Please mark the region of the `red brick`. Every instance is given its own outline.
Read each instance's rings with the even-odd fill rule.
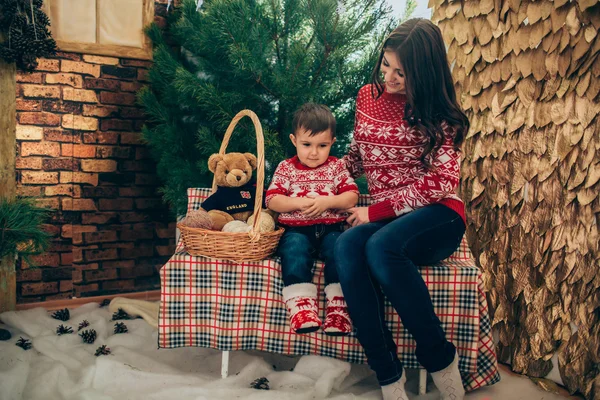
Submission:
[[[46,112],[21,112],[17,114],[18,123],[28,125],[37,125],[58,126],[60,123],[60,117],[61,116]]]
[[[60,264],[60,257],[59,253],[53,252],[49,252],[39,255],[31,256],[30,258],[33,266],[40,267],[46,266],[53,267],[58,267]]]
[[[118,188],[114,186],[100,186],[92,187],[88,186],[83,188],[83,193],[84,197],[94,197],[113,198],[117,197],[118,193]]]
[[[116,290],[123,291],[129,291],[134,289],[135,285],[135,281],[133,280],[114,280],[116,281],[112,281],[104,282],[102,284],[102,289],[108,291]]]
[[[31,196],[36,197],[41,195],[41,190],[42,188],[38,186],[17,186],[17,190],[16,194],[20,196]]]
[[[41,84],[42,82],[42,77],[43,79],[42,73],[29,73],[21,71],[17,71],[16,78],[16,82],[23,83],[36,83]]]
[[[63,198],[61,204],[62,202],[62,210],[67,211],[93,211],[97,210],[94,200],[90,199],[83,199]]]
[[[146,68],[150,68],[153,64],[152,62],[135,59],[122,59],[120,63],[124,66],[141,67]]]
[[[89,262],[90,261],[113,260],[118,258],[118,249],[107,249],[103,250],[84,250],[84,259]],[[111,279],[116,278],[116,272],[115,274]]]
[[[64,300],[71,299],[73,295],[72,292],[65,292],[61,293],[45,296],[45,300],[47,301],[60,300]]]
[[[103,269],[104,268],[134,268],[135,264],[135,260],[120,260],[116,261],[106,261],[102,262]]]
[[[52,142],[23,142],[21,145],[21,156],[38,155],[42,155],[54,157],[60,157],[60,144]]]
[[[155,163],[151,161],[125,161],[121,163],[121,168],[120,170],[124,172],[128,171],[141,172],[152,172],[155,168]]]
[[[87,132],[83,134],[83,142],[86,143],[111,144],[117,144],[119,135],[115,132],[106,132],[96,131],[98,132],[88,133]]]
[[[118,116],[119,112],[119,108],[115,106],[104,106],[84,104],[83,107],[83,116],[108,117],[113,117]]]
[[[144,221],[148,220],[148,215],[137,212],[121,212],[123,213],[119,213],[119,219],[121,223],[141,222]]]
[[[75,225],[67,224],[62,226],[62,231],[61,236],[64,238],[72,238],[73,233],[92,232],[97,231],[97,227],[92,225]]]
[[[61,156],[68,157],[72,157],[73,155],[73,144],[71,143],[67,143],[65,144],[61,144]]]
[[[133,120],[133,131],[136,132],[141,132],[146,123],[145,120]]]
[[[110,65],[105,65],[101,67],[101,77],[113,77],[121,80],[128,79],[136,79],[137,74],[136,68],[128,67],[121,67]]]
[[[98,65],[89,64],[84,62],[73,61],[67,60],[62,60],[61,71],[66,72],[73,72],[91,75],[97,78],[100,76],[100,66]]]
[[[148,70],[142,69],[138,69],[137,80],[140,81],[145,82],[149,82],[148,74]]]
[[[43,169],[46,171],[62,170],[71,171],[75,171],[79,169],[79,161],[71,158],[56,158],[52,159],[43,159]]]
[[[58,73],[54,74],[46,74],[45,80],[47,84],[62,84],[71,86],[77,88],[82,88],[83,84],[83,79],[81,75],[69,73]]]
[[[135,82],[131,82],[121,81],[120,83],[120,87],[122,91],[129,92],[136,92],[143,86],[141,83]]]
[[[42,273],[42,279],[45,281],[54,281],[68,279],[72,279],[72,267],[58,267],[56,268],[44,269]]]
[[[96,157],[101,158],[129,158],[131,148],[127,147],[109,146],[97,146]]]
[[[117,240],[117,231],[98,231],[94,232],[83,233],[83,243],[87,244],[100,243],[109,242],[113,242]]]
[[[119,131],[130,131],[132,128],[132,122],[127,120],[113,119],[106,120],[101,120],[101,130],[104,131],[114,130]]]
[[[96,93],[92,90],[81,89],[71,88],[63,88],[63,100],[70,101],[90,103],[97,103],[98,99]]]
[[[135,160],[150,159],[151,157],[151,153],[149,148],[147,147],[137,147],[136,150]]]
[[[66,52],[62,52],[58,51],[54,56],[51,56],[51,58],[56,59],[64,59],[68,60],[77,61],[81,60],[81,54],[77,53]]]
[[[16,157],[15,164],[16,169],[38,170],[42,169],[42,158],[40,157]]]
[[[157,195],[155,188],[151,187],[121,187],[117,190],[119,190],[119,196],[124,197],[146,197],[153,196]]]
[[[61,259],[60,263],[62,264],[60,265],[72,265],[73,261],[73,256],[72,252],[66,252],[60,254]]]
[[[87,89],[99,89],[111,91],[118,91],[120,87],[118,80],[106,79],[102,79],[86,78],[84,84]]]
[[[99,263],[91,263],[87,264],[74,264],[73,266],[76,271],[80,271],[95,270],[99,269]]]
[[[121,134],[121,144],[145,144],[142,134],[137,132],[124,132],[122,133]]]
[[[175,229],[169,228],[156,228],[156,233],[158,237],[159,238],[163,239],[167,239],[174,238],[175,236]]]
[[[98,176],[97,174],[78,172],[60,172],[60,183],[86,183],[94,186],[98,186]]]
[[[56,86],[40,85],[27,84],[23,84],[22,87],[23,92],[23,96],[27,98],[45,98],[60,99],[60,88]]]
[[[25,100],[21,98],[17,98],[16,101],[16,110],[19,111],[41,111],[42,109],[42,101],[38,100]]]
[[[143,110],[139,108],[135,107],[122,107],[121,110],[121,114],[120,114],[122,118],[133,119],[142,119],[146,116]]]
[[[153,239],[154,235],[153,230],[123,230],[119,236],[120,240],[125,241],[134,241],[140,239]]]
[[[158,185],[159,183],[158,177],[154,174],[146,174],[138,173],[136,174],[135,183],[137,185]]]
[[[21,285],[22,290],[21,294],[24,296],[29,296],[46,294],[55,293],[58,291],[58,282],[40,282],[38,283],[25,283]]]
[[[69,130],[65,130],[54,128],[43,128],[43,136],[45,140],[49,141],[53,141],[67,143],[81,143],[81,136],[79,132]]]
[[[48,224],[42,224],[41,226],[44,231],[53,237],[55,237],[59,236],[60,232],[60,226],[56,225]],[[49,249],[51,251],[59,251],[64,244],[62,244],[58,241],[53,241],[52,244]]]
[[[162,202],[160,199],[154,198],[143,198],[141,199],[135,199],[136,208],[140,210],[144,210],[148,209],[159,208],[162,206]]]
[[[47,226],[52,226],[53,228],[52,232],[54,237],[57,237],[51,243],[48,251],[58,252],[58,253],[70,251],[72,250],[72,244],[70,240],[61,238],[59,237],[61,230],[62,226],[56,225],[51,225],[47,224],[43,227],[46,232],[48,230]]]
[[[35,69],[39,71],[44,71],[55,72],[59,71],[59,60],[40,58],[36,61],[38,61],[38,65]]]
[[[80,158],[94,158],[96,154],[96,146],[91,145],[75,144],[77,145],[73,145],[73,157]]]
[[[135,247],[135,243],[133,242],[116,242],[114,243],[107,243],[103,244],[103,248],[113,248],[130,249]]]
[[[144,257],[152,257],[154,254],[154,248],[150,246],[138,246],[132,249],[121,249],[121,258],[126,259]]]
[[[153,20],[154,22],[161,30],[166,29],[167,25],[167,21],[166,18],[156,15],[155,15]]]
[[[16,273],[16,281],[18,282],[29,281],[41,281],[42,277],[42,269],[37,268],[35,269],[17,270]]]
[[[22,173],[22,184],[54,184],[58,183],[58,172],[24,171]]]
[[[74,288],[74,293],[76,297],[84,297],[83,295],[85,294],[89,296],[90,296],[94,294],[98,291],[99,286],[96,282],[92,284],[82,285],[75,285]]]
[[[126,93],[115,93],[104,91],[100,93],[100,99],[101,103],[106,104],[129,105],[133,105],[136,101],[136,97],[134,94]]]
[[[112,172],[116,171],[117,167],[117,162],[113,160],[81,160],[81,170],[88,172]]]
[[[53,209],[58,210],[59,208],[59,199],[57,198],[40,198],[35,200],[35,202],[38,207]]]
[[[138,265],[140,266],[119,268],[119,277],[122,279],[142,277],[145,277],[154,275],[154,267],[147,265]]]
[[[173,245],[170,245],[166,246],[156,246],[157,253],[161,256],[172,256],[175,250],[175,246]]]
[[[42,103],[42,107],[43,111],[54,113],[69,114],[81,114],[82,104],[69,101],[53,100],[44,100]]]
[[[99,210],[131,210],[133,207],[133,199],[123,198],[125,199],[99,199]]]
[[[73,289],[73,284],[72,280],[62,280],[64,281],[60,281],[60,283],[59,288],[60,292],[71,292]]]
[[[81,215],[83,224],[100,224],[115,223],[117,220],[117,214],[113,212],[99,212],[97,213],[85,213]]]
[[[84,271],[84,277],[87,282],[91,282],[105,280],[111,280],[117,278],[117,269],[100,269],[97,270]]]
[[[80,192],[80,187],[69,184],[60,184],[58,185],[50,186],[46,186],[44,190],[46,196],[69,196],[73,197],[77,188]]]

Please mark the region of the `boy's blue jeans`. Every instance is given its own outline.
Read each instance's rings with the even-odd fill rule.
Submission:
[[[318,257],[324,261],[325,265],[324,272],[326,284],[339,282],[336,266],[332,256],[335,243],[343,230],[343,224],[339,223],[330,225],[319,224],[300,227],[287,227],[279,243],[278,250],[278,254],[281,258],[283,281],[285,286],[300,283],[309,283],[313,281],[313,271],[314,259]]]
[[[397,356],[397,347],[385,322],[384,294],[398,313],[404,326],[417,342],[416,355],[420,364],[430,372],[436,372],[450,365],[454,358],[456,350],[454,345],[447,341],[439,319],[435,314],[429,292],[419,272],[418,265],[431,265],[448,257],[458,248],[465,231],[464,221],[457,213],[444,205],[434,204],[414,211],[393,220],[364,224],[349,229],[340,236],[335,246],[334,256],[342,288],[356,332],[356,336],[363,347],[370,367],[374,370],[381,385],[387,385],[399,380],[402,374],[402,366]]]

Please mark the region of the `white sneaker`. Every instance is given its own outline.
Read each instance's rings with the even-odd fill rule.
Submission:
[[[383,400],[409,400],[409,399],[405,390],[406,374],[403,369],[401,378],[397,381],[391,384],[387,385],[381,386],[383,395]]]
[[[444,369],[436,372],[431,373],[434,382],[441,394],[441,400],[463,400],[465,396],[465,392],[458,367],[459,358],[457,353],[452,363]]]

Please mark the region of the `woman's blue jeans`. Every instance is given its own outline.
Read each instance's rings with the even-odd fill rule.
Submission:
[[[332,255],[336,241],[343,231],[343,225],[339,223],[329,225],[321,224],[299,227],[287,227],[278,245],[278,254],[281,258],[282,268],[282,275],[284,286],[300,283],[309,283],[313,281],[313,273],[314,259],[318,257],[325,262],[324,273],[326,284],[335,283],[339,282],[337,271]]]
[[[334,257],[341,285],[358,340],[363,347],[370,367],[374,370],[381,385],[391,384],[401,378],[402,366],[397,356],[397,347],[384,320],[384,294],[398,313],[404,326],[417,342],[416,355],[419,362],[428,372],[435,372],[443,369],[453,362],[456,350],[454,345],[447,341],[439,319],[435,314],[429,292],[419,271],[418,265],[430,265],[449,257],[458,247],[465,232],[464,222],[457,213],[444,205],[434,204],[416,210],[396,219],[359,225],[344,232],[335,243]]]

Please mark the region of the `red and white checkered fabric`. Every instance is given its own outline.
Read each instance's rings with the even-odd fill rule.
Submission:
[[[321,330],[308,334],[296,334],[290,328],[286,307],[282,297],[281,265],[278,258],[237,264],[229,261],[190,256],[180,242],[175,253],[161,270],[161,301],[158,344],[159,348],[172,348],[190,346],[208,347],[223,350],[241,350],[252,349],[291,355],[323,355],[355,363],[367,362],[361,347],[354,335],[337,337],[327,336]],[[421,268],[421,273],[429,289],[434,306],[449,339],[456,345],[460,358],[459,365],[467,391],[498,382],[500,378],[498,371],[481,271],[475,265],[464,238],[459,249],[450,258],[439,264]],[[406,368],[420,368],[415,355],[415,342],[403,326],[395,310],[387,302],[386,319],[397,343],[399,356]],[[324,319],[325,305],[323,263],[315,262],[314,282],[318,288],[320,318]],[[210,189],[188,189],[188,212],[198,208],[202,200],[210,194]],[[362,195],[358,205],[368,205],[368,197]]]

